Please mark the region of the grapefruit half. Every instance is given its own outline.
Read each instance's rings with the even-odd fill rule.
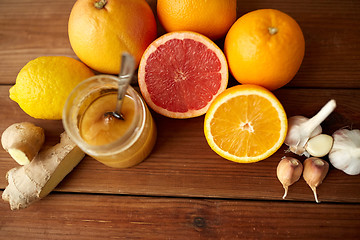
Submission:
[[[220,48],[208,38],[203,35],[193,32],[185,31],[168,33],[160,37],[150,44],[144,53],[140,62],[138,73],[139,86],[142,94],[146,102],[153,110],[162,115],[172,118],[187,118],[196,117],[202,115],[206,112],[214,98],[226,89],[228,82],[228,68],[225,56]]]

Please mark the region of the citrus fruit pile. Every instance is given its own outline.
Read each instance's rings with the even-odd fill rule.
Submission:
[[[282,87],[292,79],[299,69],[304,56],[305,44],[302,32],[295,20],[283,12],[272,9],[263,9],[250,12],[236,19],[236,0],[200,0],[196,1],[158,0],[156,11],[160,23],[168,33],[158,37],[156,21],[152,9],[144,0],[119,0],[115,1],[101,0],[79,0],[74,4],[69,18],[68,29],[70,44],[78,58],[89,67],[99,73],[119,74],[121,53],[125,51],[134,56],[138,65],[138,81],[141,93],[148,105],[159,114],[172,118],[190,118],[206,114],[204,124],[204,133],[209,146],[222,157],[237,162],[255,162],[265,159],[278,150],[284,141],[287,130],[287,121],[286,114],[281,104],[271,91]],[[30,115],[37,118],[56,119],[61,118],[61,108],[67,95],[77,83],[93,74],[87,67],[78,61],[52,57],[61,64],[45,64],[38,60],[25,67],[19,74],[16,85],[11,89],[11,97]],[[229,68],[235,80],[242,84],[227,89]],[[224,38],[223,51],[213,40]],[[54,98],[50,106],[50,95]]]
[[[138,73],[139,84],[142,95],[150,107],[157,112],[168,117],[177,118],[186,118],[199,116],[206,112],[204,124],[204,133],[209,146],[221,156],[231,161],[247,163],[260,161],[270,156],[280,148],[284,141],[287,131],[287,119],[285,111],[278,99],[270,91],[282,87],[292,79],[300,67],[304,54],[305,48],[304,39],[300,28],[294,19],[282,12],[271,9],[264,9],[251,12],[239,18],[229,29],[224,23],[222,28],[226,33],[224,47],[226,58],[231,72],[235,79],[243,84],[225,90],[227,82],[227,76],[222,69],[225,65],[222,54],[218,54],[214,43],[202,36],[203,34],[213,39],[218,38],[208,29],[217,29],[202,21],[203,17],[210,19],[214,15],[204,13],[202,7],[190,6],[188,1],[159,1],[157,7],[158,16],[165,29],[171,32],[162,36],[149,45],[145,51],[141,60]],[[215,2],[209,1],[209,9],[215,6]],[[205,1],[198,1],[195,5],[200,6]]]

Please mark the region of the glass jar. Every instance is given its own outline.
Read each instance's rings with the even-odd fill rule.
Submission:
[[[143,161],[150,153],[156,141],[156,127],[150,112],[138,92],[129,85],[121,111],[124,115],[125,120],[117,119],[108,119],[104,117],[106,112],[115,110],[119,78],[111,75],[96,75],[80,83],[70,94],[65,104],[63,114],[63,125],[70,138],[86,153],[107,166],[117,168],[125,168],[133,166]]]

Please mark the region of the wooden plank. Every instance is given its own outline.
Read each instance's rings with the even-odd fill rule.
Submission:
[[[238,1],[238,17],[248,12],[261,8],[274,8],[284,11],[298,21],[303,30],[306,42],[306,52],[304,60],[299,72],[286,87],[303,87],[360,88],[360,46],[359,42],[360,32],[353,27],[360,23],[360,2],[352,0],[336,1],[315,1],[310,0],[298,1],[275,0],[255,1],[250,0],[246,1]],[[68,40],[67,29],[68,19],[74,0],[52,1],[40,0],[35,2],[27,0],[19,0],[10,4],[4,1],[0,2],[0,67],[1,73],[0,84],[13,84],[20,69],[30,60],[42,55],[64,55],[76,58]],[[156,8],[156,0],[148,0],[154,12]],[[164,33],[162,26],[158,24],[159,35]],[[224,38],[217,42],[222,49]]]
[[[1,236],[6,236],[6,239],[59,239],[63,240],[72,239],[175,239],[333,239],[358,239],[360,232],[360,204],[341,204],[283,203],[272,201],[267,202],[259,201],[236,201],[180,198],[135,197],[123,196],[74,194],[54,194],[23,210],[11,212],[6,204],[0,203],[1,216],[0,221]]]
[[[250,164],[239,164],[228,161],[220,157],[211,150],[207,143],[203,134],[203,117],[184,120],[169,119],[153,113],[158,129],[158,139],[155,147],[149,158],[138,166],[127,169],[115,169],[107,167],[89,157],[85,158],[77,167],[58,187],[57,191],[76,192],[168,196],[180,196],[211,197],[245,199],[267,199],[280,200],[283,193],[282,187],[276,177],[276,167],[278,162],[285,154],[285,145],[271,157],[261,162]],[[337,129],[346,126],[354,128],[360,128],[359,96],[360,90],[294,89],[282,89],[275,92],[289,116],[300,115],[311,117],[331,98],[337,99],[338,108],[323,124],[324,132],[330,134]],[[319,199],[324,202],[360,202],[360,176],[349,176],[338,170],[331,168],[329,173],[323,184],[318,189]],[[47,137],[47,144],[58,142],[58,134],[63,131],[60,121],[35,120],[25,114],[15,103],[8,99],[8,86],[0,86],[0,132],[12,123],[24,121],[31,121],[45,128]],[[313,201],[312,192],[303,179],[302,179],[291,187],[287,199],[299,201]],[[5,178],[6,171],[17,165],[2,148],[0,154],[0,188],[4,188],[7,184]]]

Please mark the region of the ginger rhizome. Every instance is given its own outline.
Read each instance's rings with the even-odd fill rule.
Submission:
[[[35,157],[41,148],[44,142],[45,138],[44,130],[40,127],[28,122],[22,122],[13,124],[6,129],[3,133],[1,139],[2,145],[4,149],[8,152],[15,161],[21,165],[29,164],[31,160]]]
[[[82,159],[85,155],[76,144],[72,142],[65,132],[60,135],[60,143],[39,152],[29,164],[9,170],[6,176],[9,184],[3,192],[2,197],[5,201],[8,201],[12,210],[24,208],[28,207],[32,203],[48,195]]]

